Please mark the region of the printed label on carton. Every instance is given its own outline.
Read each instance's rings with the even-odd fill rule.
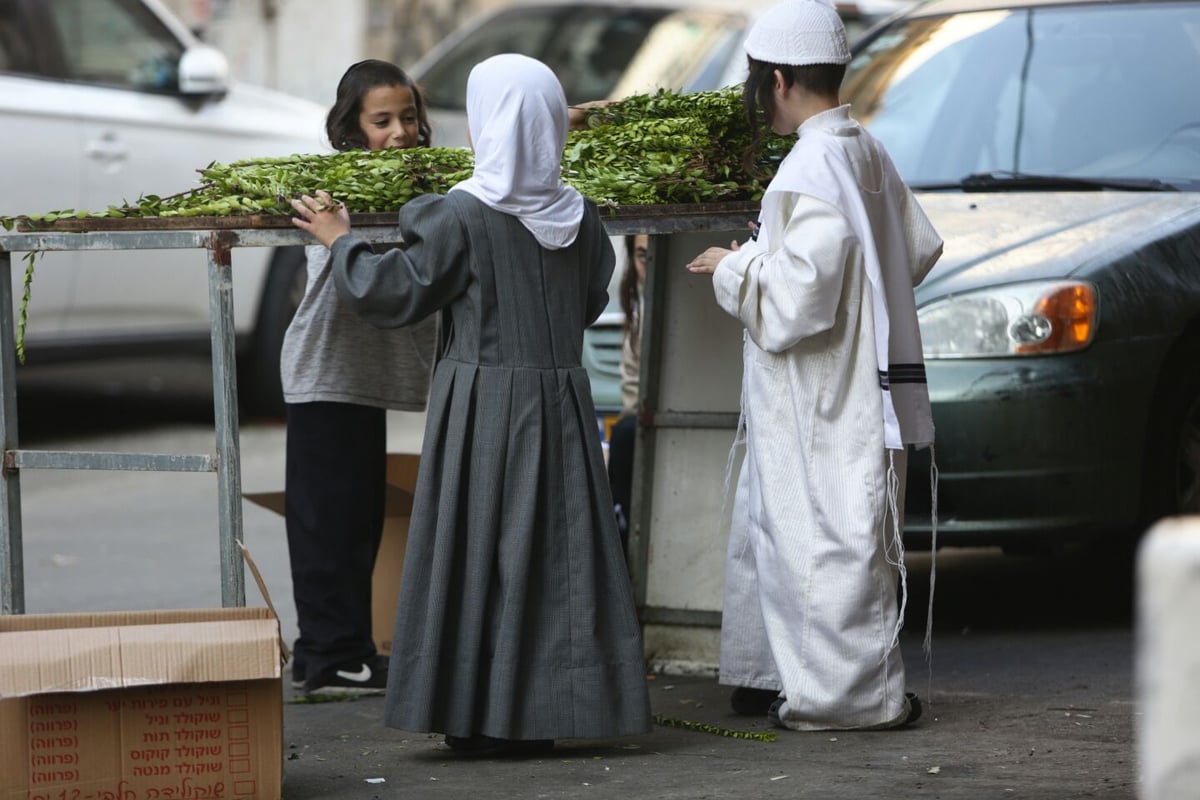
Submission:
[[[0,707],[0,737],[11,750],[4,755],[6,800],[201,800],[209,798],[253,798],[277,795],[279,770],[279,686],[275,681],[242,681],[221,683],[187,684],[82,693],[41,695],[7,700]]]

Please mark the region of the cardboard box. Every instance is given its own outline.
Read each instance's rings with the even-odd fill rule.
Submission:
[[[0,799],[13,800],[200,798],[280,799],[282,778],[282,670],[278,620],[266,607],[197,610],[0,616]]]
[[[400,581],[419,462],[417,454],[389,453],[387,457],[385,516],[381,542],[372,579],[372,634],[378,651],[382,654],[390,654],[400,585]],[[244,494],[245,499],[281,515],[285,514],[284,491]]]

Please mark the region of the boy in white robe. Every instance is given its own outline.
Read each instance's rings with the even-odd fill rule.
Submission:
[[[735,686],[734,705],[739,712],[765,712],[774,724],[796,730],[882,729],[911,724],[921,713],[921,702],[906,689],[898,637],[904,610],[897,608],[897,584],[904,576],[901,530],[907,445],[932,445],[933,435],[913,290],[940,256],[942,243],[880,144],[840,105],[839,88],[850,55],[842,22],[832,7],[819,0],[788,0],[760,17],[745,42],[750,68],[743,95],[748,115],[782,135],[798,132],[798,140],[764,193],[758,236],[734,249],[710,248],[687,265],[692,272],[712,274],[717,304],[745,325],[742,410],[746,450],[737,485],[728,550],[719,681]]]

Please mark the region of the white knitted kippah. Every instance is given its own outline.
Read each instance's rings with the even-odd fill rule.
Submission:
[[[786,0],[764,12],[753,25],[744,44],[745,53],[757,61],[781,65],[846,64],[851,59],[843,23],[835,9],[826,0]]]

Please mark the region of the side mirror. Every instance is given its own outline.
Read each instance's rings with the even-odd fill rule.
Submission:
[[[220,95],[227,92],[229,85],[229,72],[228,61],[220,51],[207,45],[197,45],[186,50],[180,60],[178,70],[179,93],[186,96],[197,96]]]

